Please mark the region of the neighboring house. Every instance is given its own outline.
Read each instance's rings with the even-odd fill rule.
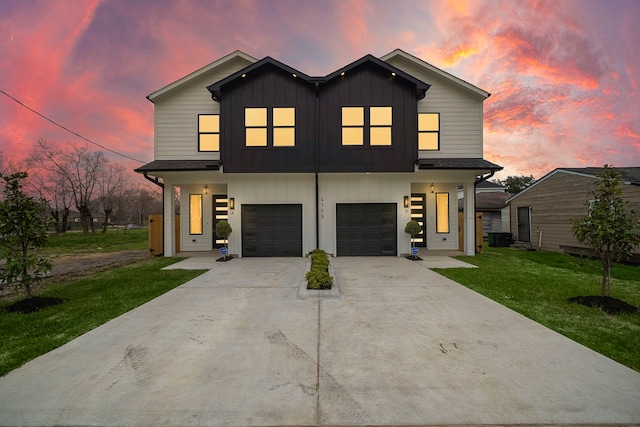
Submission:
[[[509,197],[506,187],[487,181],[481,181],[476,187],[475,211],[482,214],[483,233],[483,237],[487,237],[489,232],[509,232],[508,212],[503,215],[506,205],[506,201]],[[458,207],[461,212],[464,206],[464,195],[462,189],[458,189]]]
[[[462,186],[465,195],[473,195],[475,183],[503,168],[483,159],[483,101],[491,94],[398,49],[379,59],[368,55],[326,76],[314,78],[269,57],[258,60],[238,51],[226,56],[147,96],[154,105],[154,161],[135,170],[164,187],[164,256],[174,256],[176,245],[174,229],[176,187],[181,191],[180,242],[181,251],[209,251],[223,243],[214,235],[216,221],[227,219],[233,230],[229,240],[229,251],[240,256],[303,256],[317,247],[335,255],[400,255],[410,252],[410,237],[403,231],[407,222],[414,218],[426,227],[417,245],[433,250],[458,250],[457,187]],[[465,254],[474,255],[474,197],[467,197],[464,233]]]
[[[557,168],[521,192],[508,199],[511,219],[511,231],[516,242],[528,247],[542,250],[561,251],[575,254],[586,253],[584,246],[579,243],[573,235],[571,220],[583,217],[588,213],[587,202],[590,198],[598,175],[604,169],[596,167],[586,168]],[[640,167],[616,168],[621,173],[624,184],[621,188],[623,197],[630,203],[631,209],[640,210]]]

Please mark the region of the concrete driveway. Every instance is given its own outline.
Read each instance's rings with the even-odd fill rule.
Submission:
[[[104,325],[0,378],[0,426],[201,426],[511,424],[592,425],[640,423],[640,375],[427,269],[427,264],[398,258],[333,258],[342,296],[332,299],[298,298],[298,288],[306,267],[305,259],[237,259],[227,263],[206,263],[212,270],[176,289]]]

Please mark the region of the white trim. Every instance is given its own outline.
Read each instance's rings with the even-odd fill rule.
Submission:
[[[446,79],[484,99],[488,98],[492,94],[447,72],[436,67],[417,57],[407,53],[400,49],[395,49],[395,50],[381,57],[380,59],[386,62],[396,57],[401,57],[421,67]]]
[[[192,80],[220,66],[239,59],[246,61],[248,66],[249,65],[258,61],[257,59],[250,56],[239,50],[233,52],[191,73],[148,95],[146,98],[153,102],[160,97],[172,91],[177,89]]]

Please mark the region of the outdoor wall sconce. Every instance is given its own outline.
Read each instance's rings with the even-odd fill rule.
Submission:
[[[408,208],[409,206],[409,196],[404,196],[404,208]]]
[[[430,188],[430,192],[433,194],[435,190],[435,185],[432,183],[431,182]]]
[[[206,194],[204,195],[208,194],[208,184],[204,184],[203,194]]]
[[[229,201],[229,209],[234,210],[235,208],[235,200],[234,198],[230,198]]]

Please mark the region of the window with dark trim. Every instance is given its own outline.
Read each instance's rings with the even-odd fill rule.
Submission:
[[[295,146],[295,108],[273,107],[273,147],[290,147]]]
[[[189,234],[195,235],[199,235],[203,234],[203,194],[189,194]]]
[[[349,107],[342,107],[342,146],[361,146],[365,145],[376,146],[388,146],[392,145],[392,107],[388,106],[373,106],[368,108],[359,106],[353,106]],[[368,135],[365,134],[365,128],[368,128]]]
[[[248,147],[265,147],[269,146],[278,147],[291,147],[295,146],[295,108],[289,107],[276,107],[270,108],[262,107],[252,108],[245,108],[245,130],[246,134],[245,145]],[[269,129],[271,129],[271,133],[269,135]]]
[[[211,151],[215,152],[219,151],[220,143],[220,131],[219,114],[202,114],[198,116],[198,151],[206,152]]]
[[[440,126],[439,113],[418,113],[418,150],[439,150],[440,136]]]
[[[449,193],[436,193],[436,233],[450,233],[449,200]]]

